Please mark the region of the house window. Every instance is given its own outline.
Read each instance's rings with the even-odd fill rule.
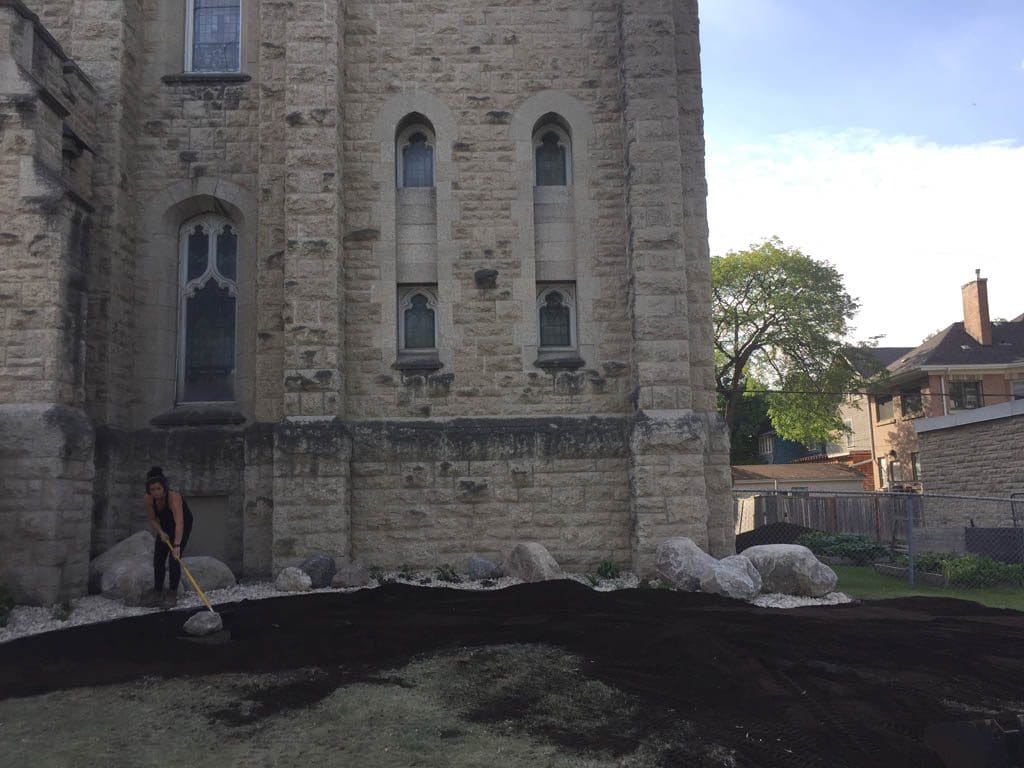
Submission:
[[[900,394],[900,402],[901,416],[904,418],[916,418],[922,416],[924,413],[922,396],[920,388],[902,390]]]
[[[241,22],[241,0],[187,0],[186,36],[187,40],[185,70],[191,72],[240,72]]]
[[[921,480],[921,469],[919,452],[912,452],[910,455],[911,460],[912,480],[919,483]]]
[[[845,444],[847,448],[851,448],[855,447],[856,437],[853,430],[853,420],[844,420],[844,426],[846,427],[845,440]]]
[[[182,228],[180,242],[179,337],[178,364],[178,402],[221,402],[234,400],[236,313],[238,292],[237,285],[238,234],[233,224],[222,217],[204,216],[189,222]]]
[[[429,188],[434,186],[434,134],[431,128],[425,123],[414,122],[400,131],[396,140],[397,176],[398,186],[408,188]]]
[[[1014,380],[1011,385],[1012,396],[1014,400],[1024,400],[1024,379],[1019,380]]]
[[[550,350],[570,350],[576,348],[575,311],[575,284],[559,284],[544,287],[538,294],[538,312],[540,343],[540,348]]]
[[[876,422],[882,422],[894,419],[894,408],[893,397],[890,395],[880,395],[875,397],[876,413]]]
[[[560,126],[554,123],[546,123],[534,132],[535,174],[536,186],[568,186],[571,182],[571,147],[568,133]]]
[[[950,383],[949,392],[952,410],[972,409],[982,407],[982,399],[981,382],[977,381],[959,381]]]
[[[437,306],[436,289],[432,286],[400,286],[399,291],[398,323],[399,331],[399,351],[418,353],[436,351],[437,345],[436,328]]]
[[[774,438],[774,433],[767,433],[759,436],[758,441],[758,455],[769,460],[773,455]]]
[[[882,489],[891,487],[891,478],[889,474],[889,459],[883,457],[878,459],[879,482]]]

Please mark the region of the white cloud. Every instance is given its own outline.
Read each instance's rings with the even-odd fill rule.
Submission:
[[[861,300],[861,312],[855,320],[857,338],[885,334],[880,344],[914,346],[931,333],[963,318],[959,287],[973,278],[976,267],[987,277],[992,317],[1012,318],[1024,312],[1024,148],[1004,141],[962,146],[942,146],[911,137],[890,137],[864,130],[834,134],[791,134],[721,153],[708,142],[709,210],[712,254],[739,249],[773,235],[819,259],[829,260],[844,274],[848,291]]]

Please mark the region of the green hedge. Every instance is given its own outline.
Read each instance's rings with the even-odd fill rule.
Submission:
[[[1024,586],[1024,564],[1007,564],[982,555],[926,552],[915,555],[915,569],[924,572],[944,575],[951,586],[971,587],[978,586]],[[905,555],[901,559],[901,564],[906,565],[909,559]]]
[[[817,556],[843,557],[851,560],[854,564],[861,565],[870,564],[880,560],[887,560],[891,557],[889,551],[885,546],[866,536],[860,535],[840,533],[829,533],[815,531],[798,537],[797,543],[807,547]]]

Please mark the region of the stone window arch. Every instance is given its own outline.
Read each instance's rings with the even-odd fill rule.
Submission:
[[[535,186],[570,186],[572,182],[572,152],[570,135],[563,122],[554,115],[547,115],[535,127],[533,137]]]
[[[399,292],[398,323],[400,352],[421,353],[437,352],[437,310],[438,304],[436,292],[433,287],[421,286],[402,286]]]
[[[208,214],[191,219],[181,227],[178,308],[177,403],[230,402],[235,400],[236,338],[238,294],[238,254],[239,233],[233,222],[223,216]]]
[[[242,21],[242,0],[186,0],[186,27],[185,72],[239,72],[241,67]]]
[[[403,188],[434,188],[435,146],[436,142],[433,127],[422,115],[410,115],[400,126],[396,136],[396,176],[397,186]]]
[[[538,293],[537,304],[537,311],[539,334],[539,346],[541,350],[555,350],[564,351],[577,349],[575,285],[567,283],[542,286]]]

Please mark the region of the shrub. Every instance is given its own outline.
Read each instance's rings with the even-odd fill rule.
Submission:
[[[13,597],[10,593],[4,586],[0,585],[0,627],[6,626],[15,605]]]
[[[915,571],[945,575],[949,586],[966,587],[1015,586],[1024,585],[1024,565],[1004,563],[982,555],[927,552],[923,552],[915,554]],[[905,567],[909,564],[909,558],[905,555],[900,557],[899,564]]]
[[[619,578],[621,572],[619,568],[615,563],[606,560],[601,562],[597,568],[596,575],[601,579],[610,580]]]
[[[889,558],[889,551],[885,546],[866,536],[853,534],[820,532],[816,531],[798,537],[797,543],[805,546],[818,556],[843,557],[848,558],[858,565],[864,565]]]

